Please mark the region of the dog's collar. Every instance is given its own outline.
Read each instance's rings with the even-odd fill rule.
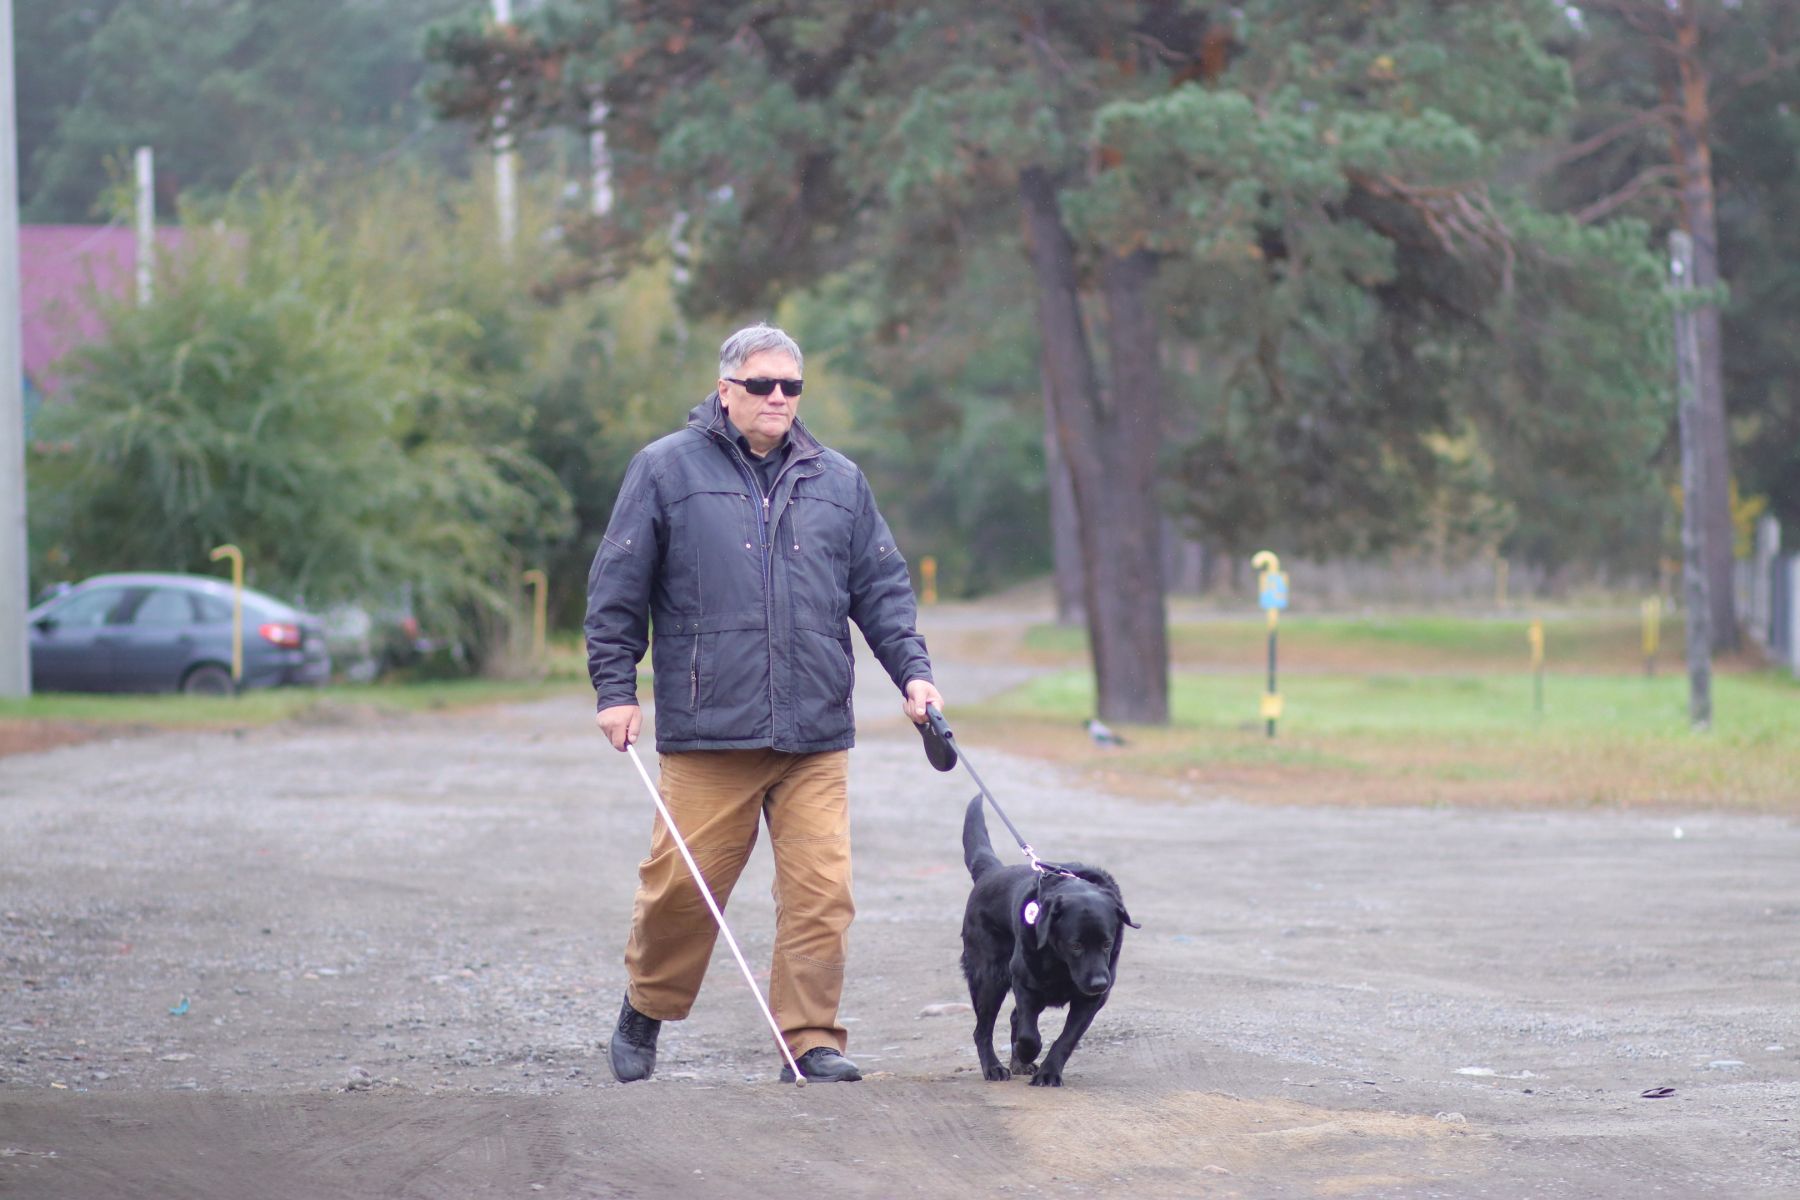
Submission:
[[[1028,898],[1022,906],[1019,915],[1023,925],[1034,927],[1042,911],[1043,903],[1043,887],[1046,880],[1053,876],[1076,880],[1082,880],[1081,876],[1058,865],[1043,862],[1032,853],[1030,865],[1037,874],[1037,885],[1032,896]]]

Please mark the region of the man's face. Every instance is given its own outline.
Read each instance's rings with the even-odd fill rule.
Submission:
[[[789,397],[778,385],[765,396],[752,395],[742,386],[721,378],[717,384],[721,402],[733,423],[758,455],[767,454],[786,435],[797,414],[800,397]],[[792,356],[783,350],[766,350],[750,356],[737,371],[735,377],[742,379],[798,379],[802,376]]]

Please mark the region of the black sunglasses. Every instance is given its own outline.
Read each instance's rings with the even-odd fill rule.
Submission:
[[[769,396],[778,385],[784,394],[789,398],[801,396],[804,384],[803,379],[778,379],[762,377],[743,379],[725,377],[725,381],[742,387],[750,394],[756,396]]]

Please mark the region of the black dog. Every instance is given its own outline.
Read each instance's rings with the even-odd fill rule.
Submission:
[[[1048,865],[1041,875],[1028,865],[1003,866],[991,847],[980,798],[976,796],[966,811],[963,840],[965,862],[974,881],[964,917],[962,963],[975,1013],[975,1042],[985,1079],[1002,1082],[1016,1073],[1031,1073],[1031,1086],[1061,1086],[1065,1063],[1107,999],[1116,976],[1124,926],[1138,928],[1125,909],[1118,886],[1106,871],[1077,864]],[[1014,997],[1010,1068],[1001,1066],[992,1044],[998,1014],[1009,987]],[[1040,1064],[1035,1062],[1043,1043],[1037,1024],[1043,1008],[1069,1006],[1065,1027]]]

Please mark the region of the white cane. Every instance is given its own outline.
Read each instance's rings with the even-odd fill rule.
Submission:
[[[679,852],[689,869],[698,889],[734,956],[774,1035],[778,1046],[794,1074],[796,1086],[804,1087],[806,1080],[795,1060],[768,1005],[699,868],[657,788],[648,774],[634,744],[628,742],[626,748],[658,811],[666,825]]]

